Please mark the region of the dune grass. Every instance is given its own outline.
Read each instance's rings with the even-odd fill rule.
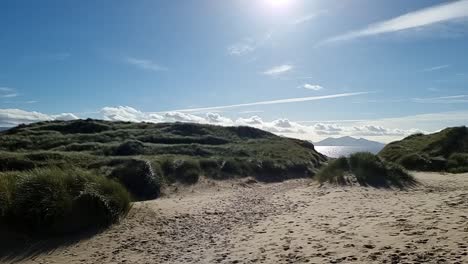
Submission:
[[[14,172],[0,174],[0,223],[5,224],[18,230],[33,234],[54,234],[75,232],[91,228],[101,228],[116,222],[119,218],[127,213],[130,207],[130,196],[123,186],[116,182],[83,170],[72,168],[66,170],[57,168],[42,168],[23,172],[13,173]]]
[[[346,185],[356,183],[363,186],[386,187],[397,187],[402,188],[416,184],[416,180],[400,166],[396,164],[384,161],[374,154],[367,152],[353,153],[350,157],[341,157],[332,161],[318,172],[316,176],[319,182],[327,182],[339,185]]]

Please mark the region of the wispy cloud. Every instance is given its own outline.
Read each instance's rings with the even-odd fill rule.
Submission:
[[[317,91],[324,89],[322,86],[315,84],[309,84],[307,83],[298,87],[301,88]]]
[[[273,33],[274,32],[270,31],[260,37],[256,38],[246,38],[242,40],[227,47],[227,50],[230,55],[237,56],[243,56],[253,52],[258,48],[264,45],[272,38]]]
[[[441,65],[437,66],[428,68],[422,70],[422,72],[429,72],[445,69],[450,67],[450,65]]]
[[[247,110],[245,111],[240,111],[239,114],[249,114],[258,113],[262,113],[266,111],[260,110]]]
[[[346,93],[336,94],[321,96],[305,97],[293,98],[274,100],[266,101],[262,101],[250,103],[238,104],[219,106],[210,107],[194,108],[186,109],[172,110],[178,112],[199,112],[216,110],[223,109],[252,106],[278,104],[293,103],[309,101],[313,101],[329,99],[354,96],[367,94],[370,92],[356,92],[354,93]]]
[[[298,18],[294,20],[291,24],[293,25],[297,25],[305,23],[311,20],[316,18],[319,15],[316,13],[311,13],[313,14],[309,14]]]
[[[159,71],[164,71],[168,69],[150,60],[144,59],[140,59],[131,57],[127,57],[129,58],[126,58],[126,62],[132,65],[140,68],[146,70],[158,72]]]
[[[10,92],[14,90],[12,88],[4,87],[0,87],[0,92]]]
[[[11,88],[7,87],[0,87],[0,98],[13,98],[18,96],[19,94],[15,92],[15,90]]]
[[[444,96],[440,97],[424,98],[413,98],[412,101],[418,103],[437,103],[444,104],[463,103],[468,103],[468,95],[456,95],[452,96]]]
[[[365,28],[358,30],[349,32],[345,34],[333,37],[324,42],[333,42],[353,39],[363,37],[381,34],[385,33],[401,31],[421,27],[427,26],[438,23],[450,21],[465,17],[468,17],[468,0],[461,0],[459,1],[451,1],[447,3],[430,7],[402,15],[392,19],[369,25]]]
[[[67,52],[61,52],[57,53],[50,53],[44,54],[44,58],[47,58],[51,60],[62,61],[67,59],[72,56],[71,55],[71,54]]]
[[[273,76],[279,75],[290,71],[294,68],[294,66],[289,64],[283,64],[285,65],[276,66],[267,70],[263,72],[263,74]]]

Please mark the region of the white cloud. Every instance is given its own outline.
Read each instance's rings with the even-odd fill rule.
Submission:
[[[249,118],[240,118],[236,120],[236,123],[243,125],[259,125],[263,124],[263,120],[258,116],[253,116]]]
[[[289,64],[283,64],[285,65],[276,66],[267,70],[263,72],[263,74],[272,76],[276,76],[282,74],[283,74],[290,71],[294,68],[294,66]]]
[[[313,130],[314,130],[316,134],[321,135],[339,135],[343,130],[342,128],[334,124],[328,124],[318,123],[313,126]]]
[[[438,23],[456,20],[464,17],[468,17],[468,0],[461,0],[459,1],[452,1],[439,5],[433,6],[423,9],[405,14],[392,19],[369,25],[366,28],[354,31],[328,39],[324,42],[331,42],[347,40],[363,37],[375,35],[392,32],[396,32],[410,29],[432,25]]]
[[[289,103],[303,102],[337,98],[354,96],[367,94],[370,92],[357,92],[353,93],[345,93],[328,95],[322,96],[304,97],[284,99],[274,100],[268,101],[264,101],[249,103],[239,104],[220,106],[209,107],[197,108],[183,109],[175,110],[173,111],[180,112],[200,112],[217,110],[231,108],[251,106],[262,105],[280,104]]]
[[[167,70],[167,68],[157,64],[150,60],[145,59],[141,59],[129,57],[127,59],[126,57],[126,62],[130,64],[145,70],[153,71],[157,72],[159,71],[163,71]]]
[[[219,113],[215,113],[209,112],[210,113],[206,113],[206,118],[208,123],[219,124],[225,124],[230,125],[228,124],[233,124],[233,121],[229,118],[221,116]]]
[[[24,110],[16,109],[0,109],[0,126],[13,126],[18,125],[24,123],[29,123],[41,121],[53,120],[52,116],[46,115],[38,112],[32,111],[34,112],[29,112]]]
[[[356,136],[398,136],[402,137],[408,135],[421,132],[425,132],[424,131],[416,129],[402,130],[404,129],[391,129],[380,126],[370,125],[366,125],[362,126],[356,126],[352,128],[355,130],[350,133]]]
[[[105,107],[101,109],[100,113],[104,120],[115,121],[120,121],[141,122],[143,121],[148,122],[160,122],[164,119],[162,116],[152,113],[145,113],[128,106],[120,106],[116,107]]]
[[[166,122],[186,122],[201,123],[205,123],[208,121],[202,117],[200,117],[195,115],[179,112],[174,112],[167,112],[163,114],[164,120]]]
[[[73,120],[79,118],[75,114],[69,113],[64,113],[56,115],[49,115],[34,111],[27,111],[19,109],[0,109],[0,126],[10,127],[11,126],[15,126],[21,124],[27,124],[35,122],[43,121],[62,120]]]
[[[287,119],[279,119],[274,121],[273,120],[273,125],[279,127],[285,128],[289,128],[293,127],[293,124]]]
[[[309,84],[307,83],[299,87],[301,88],[317,91],[322,90],[323,88],[322,86],[314,84]]]
[[[436,66],[428,68],[421,70],[424,72],[429,72],[445,69],[451,66],[449,65],[438,65],[440,66]]]
[[[61,113],[63,114],[54,115],[50,116],[55,120],[66,121],[80,119],[75,114],[71,113]]]
[[[257,45],[250,39],[234,44],[228,47],[228,50],[229,54],[238,56],[242,56],[254,51],[257,47]]]

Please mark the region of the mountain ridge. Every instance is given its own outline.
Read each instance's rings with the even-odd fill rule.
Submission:
[[[345,136],[336,138],[332,137],[329,137],[322,140],[314,143],[315,146],[343,146],[364,147],[370,147],[374,148],[376,147],[380,147],[384,148],[385,144],[380,142],[368,140],[363,138],[356,138],[348,136]]]

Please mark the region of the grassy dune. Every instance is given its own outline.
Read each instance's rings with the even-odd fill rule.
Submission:
[[[217,179],[225,179],[234,177],[253,176],[262,182],[279,181],[290,178],[307,177],[314,175],[326,158],[315,151],[314,146],[308,142],[281,137],[258,129],[247,127],[233,127],[180,123],[162,124],[78,120],[44,122],[19,126],[0,133],[0,224],[11,226],[23,231],[26,226],[31,233],[61,233],[108,225],[116,221],[127,212],[131,200],[147,200],[159,197],[162,188],[173,183],[195,184],[201,175]]]
[[[383,159],[400,164],[407,169],[425,171],[446,171],[455,173],[468,172],[468,128],[464,127],[459,127],[447,128],[437,133],[425,135],[419,134],[412,135],[400,141],[393,142],[387,145],[379,154]]]

